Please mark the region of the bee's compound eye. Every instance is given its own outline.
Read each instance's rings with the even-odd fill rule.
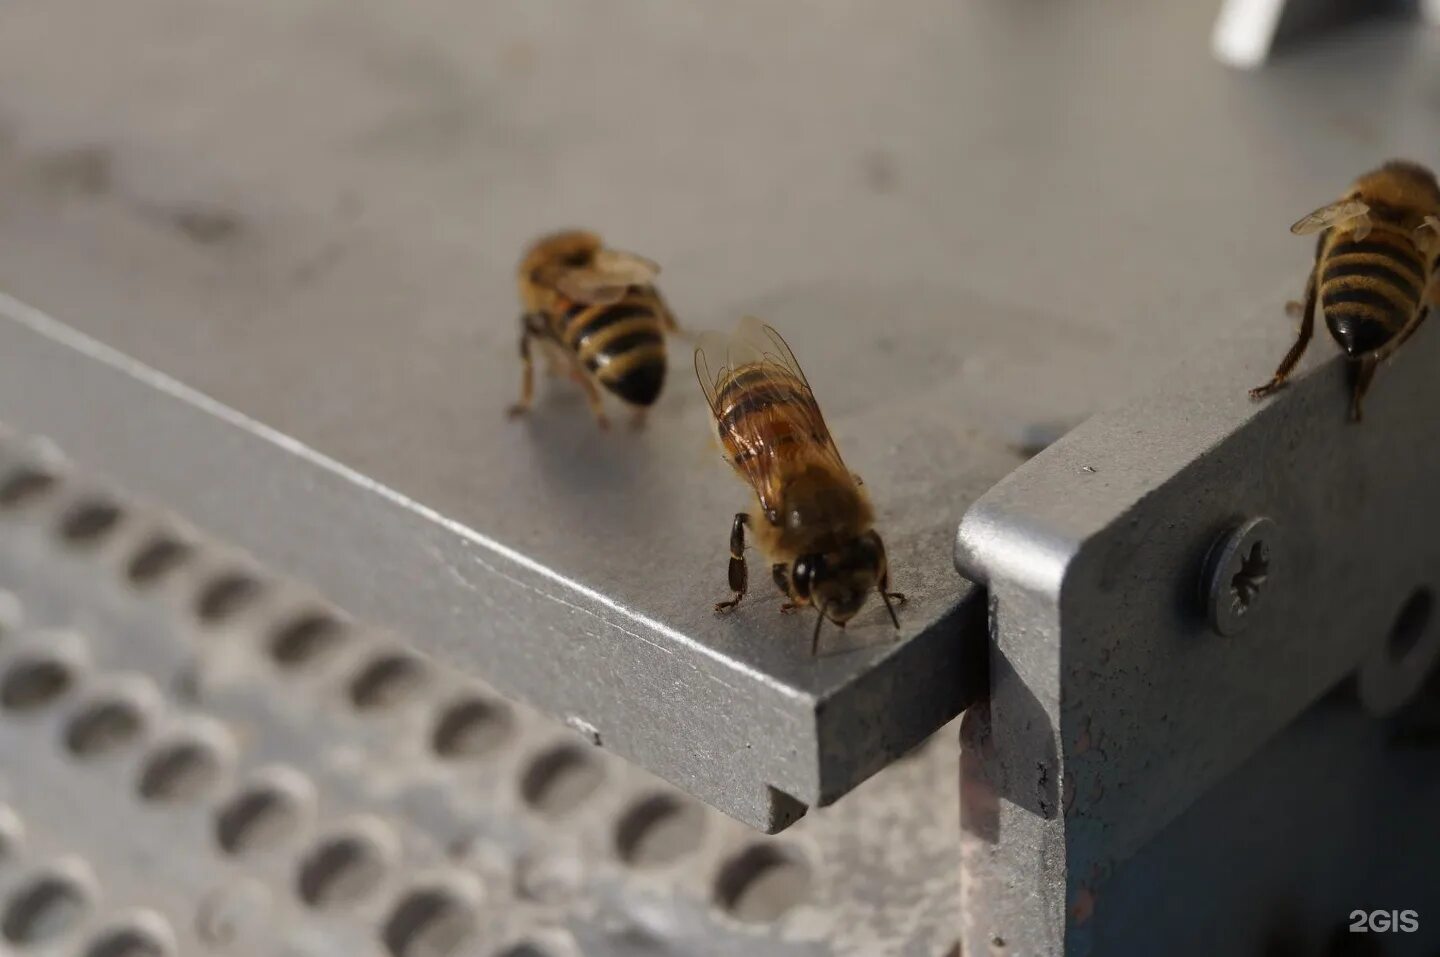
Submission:
[[[791,579],[797,586],[808,590],[812,573],[810,562],[807,556],[801,556],[794,563]]]
[[[797,595],[804,597],[808,597],[812,589],[812,585],[818,576],[822,574],[821,559],[819,555],[803,555],[796,559],[791,576],[791,581]]]

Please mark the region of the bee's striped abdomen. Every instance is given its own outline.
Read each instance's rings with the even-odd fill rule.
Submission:
[[[1352,356],[1378,348],[1395,335],[1411,318],[1418,307],[1425,284],[1426,269],[1423,258],[1412,240],[1404,234],[1386,229],[1376,229],[1364,240],[1356,241],[1351,234],[1341,234],[1330,246],[1321,265],[1319,280],[1319,296],[1329,329]]]
[[[806,433],[804,423],[821,419],[812,393],[802,380],[789,371],[769,363],[752,363],[735,369],[721,381],[716,391],[717,425],[731,460],[738,466],[762,452],[760,448],[742,448],[735,441],[735,435],[761,436],[767,448],[818,443],[823,439]]]
[[[626,402],[641,406],[651,405],[660,393],[666,370],[666,355],[661,321],[652,297],[640,290],[615,303],[593,306],[569,312],[560,335],[562,343],[575,354],[599,382]]]

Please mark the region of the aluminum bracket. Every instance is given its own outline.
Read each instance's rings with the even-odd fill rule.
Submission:
[[[963,876],[966,952],[980,953],[994,938],[1025,954],[1113,952],[1091,938],[1108,887],[1160,832],[1343,679],[1356,674],[1362,704],[1385,715],[1413,698],[1440,655],[1440,629],[1428,615],[1440,582],[1440,448],[1433,439],[1440,400],[1440,332],[1424,328],[1377,376],[1362,424],[1348,423],[1345,366],[1322,339],[1311,348],[1311,359],[1329,357],[1267,402],[1251,402],[1246,388],[1264,380],[1281,348],[1280,337],[1246,331],[1278,326],[1258,318],[1246,326],[1217,331],[1217,347],[1192,359],[1157,391],[1091,419],[997,485],[967,512],[957,537],[957,566],[990,588],[994,636],[989,712],[976,712],[962,812],[966,861]],[[1207,619],[1216,555],[1249,520],[1269,519],[1262,550],[1244,549],[1258,564],[1217,578],[1225,601],[1245,602],[1244,627],[1224,638]]]

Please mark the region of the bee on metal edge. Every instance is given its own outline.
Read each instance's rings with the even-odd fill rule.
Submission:
[[[531,405],[534,389],[532,342],[545,349],[550,373],[565,371],[583,388],[599,427],[609,427],[598,385],[606,388],[635,410],[635,425],[642,423],[645,410],[658,399],[666,373],[665,333],[678,331],[674,315],[653,284],[660,267],[641,256],[604,247],[600,236],[587,231],[569,230],[543,236],[528,249],[518,268],[518,288],[523,309],[519,349],[523,368],[520,400],[508,409],[512,418],[527,413]]]
[[[1440,305],[1435,277],[1440,260],[1440,184],[1428,168],[1398,159],[1360,177],[1343,198],[1304,217],[1290,228],[1297,235],[1320,233],[1314,263],[1306,285],[1304,302],[1288,305],[1302,316],[1298,337],[1269,382],[1249,391],[1252,398],[1261,398],[1279,390],[1310,342],[1318,299],[1331,335],[1343,347],[1352,368],[1351,420],[1361,420],[1363,400],[1379,363],[1391,356],[1425,320],[1431,305]]]
[[[780,609],[785,613],[812,604],[819,609],[810,652],[816,654],[821,627],[826,617],[841,627],[860,610],[871,590],[878,591],[896,628],[900,627],[891,601],[904,602],[904,595],[889,590],[888,566],[883,542],[873,527],[873,510],[859,479],[846,467],[824,421],[806,377],[788,346],[774,329],[748,316],[729,338],[713,332],[702,337],[695,353],[696,373],[715,420],[720,443],[728,461],[755,493],[755,508],[735,514],[730,535],[729,584],[735,596],[714,606],[718,613],[734,608],[746,594],[748,574],[744,551],[747,528],[771,564],[773,581],[788,601]]]

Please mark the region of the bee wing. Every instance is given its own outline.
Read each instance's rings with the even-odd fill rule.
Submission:
[[[595,252],[592,263],[583,267],[558,268],[548,279],[556,290],[572,301],[588,304],[608,304],[621,300],[631,287],[652,284],[659,271],[659,266],[652,261],[632,253],[605,249]]]
[[[804,374],[788,345],[774,329],[752,317],[744,318],[730,337],[710,332],[702,336],[695,354],[697,377],[719,427],[731,444],[743,452],[731,461],[751,485],[767,511],[778,505],[773,499],[783,483],[783,472],[790,458],[783,450],[799,439],[831,458],[840,475],[849,475]],[[719,396],[732,375],[744,369],[746,400],[768,407],[765,419],[750,414],[727,418]],[[807,401],[794,401],[798,390]]]
[[[761,362],[770,364],[790,373],[800,380],[807,392],[813,395],[803,371],[788,345],[776,330],[756,317],[747,315],[741,319],[731,337],[729,346],[732,365]]]
[[[659,265],[652,260],[630,252],[602,248],[595,255],[592,269],[616,282],[622,282],[628,285],[643,285],[652,283],[660,271]]]
[[[1431,214],[1424,217],[1422,224],[1415,230],[1416,240],[1422,250],[1433,250],[1436,243],[1440,241],[1440,216]],[[1440,270],[1432,270],[1425,293],[1425,302],[1434,307],[1440,307]],[[1427,257],[1433,254],[1426,251]],[[1428,229],[1429,235],[1425,235]]]
[[[695,372],[703,393],[714,417],[719,420],[718,392],[722,379],[729,373],[728,356],[729,335],[714,331],[706,331],[700,335],[694,353]]]
[[[1368,219],[1369,206],[1359,199],[1345,199],[1323,207],[1307,215],[1292,225],[1291,232],[1297,235],[1309,235],[1337,225],[1344,225],[1357,219]]]
[[[826,451],[841,473],[850,474],[824,420],[812,389],[804,372],[787,343],[774,328],[753,317],[747,317],[741,321],[741,327],[746,330],[746,336],[763,335],[769,344],[764,354],[766,360],[775,362],[800,380],[811,403],[802,409],[794,410],[787,407],[787,414],[799,420],[813,440]]]

